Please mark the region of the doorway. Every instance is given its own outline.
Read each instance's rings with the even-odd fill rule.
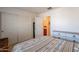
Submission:
[[[50,36],[50,16],[45,16],[43,20],[43,35],[46,36]]]

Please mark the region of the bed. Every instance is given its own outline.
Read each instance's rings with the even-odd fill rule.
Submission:
[[[30,39],[30,40],[19,43],[13,46],[12,51],[13,52],[78,52],[78,48],[79,48],[78,46],[79,44],[71,41],[61,39],[55,38],[48,36],[43,36],[43,37],[32,39]]]

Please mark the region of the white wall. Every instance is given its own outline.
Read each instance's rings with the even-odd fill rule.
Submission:
[[[34,17],[37,15],[26,11],[14,8],[0,8],[1,14],[2,26],[1,27],[4,32],[1,34],[3,38],[4,37],[8,37],[9,39],[9,43],[11,44],[15,44],[15,43],[24,41],[32,38],[33,36],[33,25]]]
[[[79,8],[75,7],[70,8],[72,7],[68,8],[64,7],[66,8],[63,7],[61,8],[57,8],[49,11],[41,14],[39,15],[40,17],[43,16],[51,16],[51,22],[52,26],[51,27],[51,32],[52,30],[51,35],[53,32],[53,30],[68,31],[73,32],[79,32]]]

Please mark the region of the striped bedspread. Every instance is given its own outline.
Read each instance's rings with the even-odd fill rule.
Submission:
[[[76,44],[73,42],[59,39],[47,36],[42,37],[38,38],[37,38],[26,41],[25,41],[21,43],[19,43],[15,45],[14,46],[12,50],[12,52],[74,52],[72,51],[76,52],[76,46],[78,46],[78,44]],[[77,47],[77,49],[78,49],[78,48]]]

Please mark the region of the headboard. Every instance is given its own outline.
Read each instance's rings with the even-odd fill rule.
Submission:
[[[57,37],[62,39],[74,41],[79,42],[79,33],[75,32],[62,31],[60,31],[54,30],[53,33],[53,37]]]

